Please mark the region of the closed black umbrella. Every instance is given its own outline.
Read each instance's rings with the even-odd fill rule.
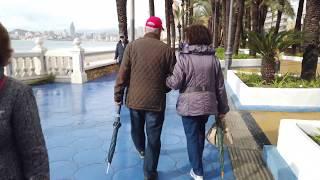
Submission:
[[[116,108],[116,113],[115,120],[113,124],[113,133],[109,149],[108,155],[106,160],[108,164],[107,171],[108,174],[110,166],[111,165],[115,150],[117,141],[118,131],[121,126],[120,117],[121,106],[119,104]]]

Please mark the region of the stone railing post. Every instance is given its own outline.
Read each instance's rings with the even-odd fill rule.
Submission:
[[[35,47],[31,51],[38,52],[41,54],[38,60],[33,59],[35,67],[35,73],[38,75],[44,75],[48,74],[47,72],[47,68],[46,63],[45,54],[47,51],[47,49],[43,46],[44,42],[43,38],[40,37],[36,38],[34,42],[35,42]]]
[[[80,84],[82,84],[88,81],[87,79],[87,75],[84,68],[85,52],[85,51],[81,46],[81,41],[79,38],[75,38],[73,42],[74,48],[73,46],[72,55],[72,59],[73,71],[71,75],[71,83]]]

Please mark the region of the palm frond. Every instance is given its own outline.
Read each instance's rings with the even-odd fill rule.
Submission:
[[[264,56],[266,55],[275,54],[278,52],[282,52],[286,49],[295,44],[300,44],[303,40],[303,33],[291,30],[292,31],[285,31],[277,33],[275,31],[273,27],[269,32],[265,33],[249,32],[249,40],[248,44],[250,49]]]

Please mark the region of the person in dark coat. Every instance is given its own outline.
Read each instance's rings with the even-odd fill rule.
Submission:
[[[117,62],[119,65],[120,66],[122,62],[124,52],[128,43],[128,42],[122,34],[120,37],[120,38],[119,42],[117,44],[115,54],[115,58],[114,58]]]
[[[175,90],[180,90],[180,93],[177,104],[177,108],[178,114],[182,116],[182,120],[187,140],[187,147],[190,163],[192,168],[190,174],[194,180],[203,180],[204,175],[202,162],[205,139],[205,125],[210,115],[215,115],[216,118],[223,119],[229,109],[226,91],[224,83],[224,79],[219,59],[216,57],[214,49],[210,46],[211,42],[211,38],[209,30],[205,27],[201,25],[192,25],[186,29],[186,37],[188,45],[183,47],[176,64],[172,75],[167,78],[166,82],[167,86]]]
[[[18,81],[4,75],[4,68],[9,62],[12,52],[10,45],[9,35],[6,29],[0,24],[0,180],[49,180],[49,164],[47,150],[42,130],[36,101],[31,88]]]
[[[162,28],[162,23],[159,17],[150,17],[147,22],[145,29],[146,33],[144,37],[136,40],[128,44],[124,54],[123,62],[120,67],[115,86],[114,99],[117,104],[121,104],[124,98],[125,89],[127,89],[125,98],[127,107],[130,108],[131,128],[131,133],[134,144],[141,157],[144,158],[144,172],[145,180],[156,180],[158,175],[157,170],[161,147],[161,133],[164,121],[165,108],[166,104],[166,93],[170,91],[166,86],[166,77],[172,73],[174,66],[176,62],[175,53],[167,44],[163,43],[160,39]]]

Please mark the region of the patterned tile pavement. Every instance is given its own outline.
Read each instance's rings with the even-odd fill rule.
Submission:
[[[118,142],[113,162],[109,174],[105,174],[106,168],[105,159],[108,147],[110,143],[114,111],[113,96],[113,88],[115,75],[111,75],[83,85],[59,84],[50,84],[34,87],[35,95],[37,99],[44,132],[49,153],[51,176],[52,180],[130,180],[143,180],[142,161],[137,154],[133,145],[130,135],[130,122],[128,110],[124,109],[121,114],[122,126],[119,132]],[[188,174],[190,170],[186,148],[186,142],[182,124],[180,117],[176,114],[175,107],[177,92],[173,92],[168,95],[168,99],[166,117],[162,135],[162,148],[158,170],[159,170],[159,180],[187,180],[191,179]],[[219,172],[218,153],[216,148],[206,143],[204,155],[205,179],[212,180],[219,179]],[[230,180],[235,179],[233,173],[228,151],[226,149],[225,160],[225,179]],[[212,118],[207,125],[209,126],[213,122]]]

